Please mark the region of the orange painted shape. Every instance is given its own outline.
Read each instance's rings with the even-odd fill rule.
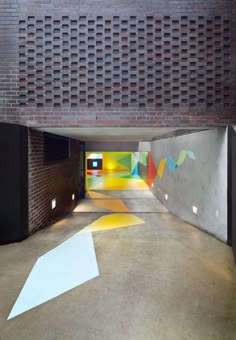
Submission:
[[[100,193],[93,191],[88,191],[87,193],[91,199],[117,199],[117,198],[113,196]]]
[[[151,153],[149,153],[148,156],[148,184],[150,188],[156,176],[157,172],[155,164]]]
[[[162,178],[163,174],[166,164],[166,160],[164,159],[162,159],[159,164],[158,170],[157,172],[159,177]]]
[[[100,207],[116,212],[129,212],[128,208],[127,207],[123,202],[122,200],[118,199],[114,199],[110,200],[106,199],[99,199],[97,200],[93,200],[93,202],[96,206]]]

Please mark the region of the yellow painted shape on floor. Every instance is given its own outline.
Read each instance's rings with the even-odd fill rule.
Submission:
[[[132,226],[140,224],[144,224],[145,222],[136,216],[132,214],[112,214],[108,215],[105,215],[96,220],[88,226],[92,232],[96,231],[114,229],[119,228]]]
[[[100,207],[116,212],[129,212],[128,208],[125,204],[121,199],[114,199],[110,200],[106,199],[101,199],[95,200],[94,198],[93,202],[96,206]]]
[[[115,178],[109,177],[103,177],[103,181],[99,182],[94,181],[92,185],[91,184],[91,189],[96,190],[148,190],[149,188],[147,184],[141,179],[118,178],[114,177]]]
[[[93,191],[88,191],[87,193],[91,199],[116,199],[116,197],[109,195],[104,194],[95,192]]]

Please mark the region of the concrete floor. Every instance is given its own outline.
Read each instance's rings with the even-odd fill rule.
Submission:
[[[171,213],[142,212],[142,205],[136,215],[146,222],[142,225],[97,232],[93,234],[99,268],[100,276],[62,295],[7,322],[7,317],[23,285],[37,258],[92,222],[105,213],[76,213],[20,243],[0,247],[0,339],[49,340],[53,339],[100,340],[213,340],[236,339],[236,277],[234,263],[230,247],[175,217]],[[143,192],[122,192],[110,193],[122,198],[153,199],[147,191],[145,197]]]
[[[148,190],[143,190],[141,195],[140,190],[134,190],[134,194],[132,196],[132,191],[106,191],[106,195],[110,195],[113,196],[113,201],[117,198],[122,199],[123,202],[128,209],[128,211],[132,213],[143,212],[153,212],[151,213],[158,212],[156,213],[164,212],[168,212],[167,208],[164,207],[159,200],[157,200],[153,194]],[[99,202],[100,199],[90,199],[88,195],[87,195],[86,199],[81,200],[74,210],[74,212],[106,212],[110,210],[95,205],[95,202]],[[108,197],[107,202],[112,201]],[[99,191],[99,193],[104,193],[104,191]]]

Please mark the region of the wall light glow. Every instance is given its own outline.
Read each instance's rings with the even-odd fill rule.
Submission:
[[[54,198],[51,203],[52,209],[52,210],[55,209],[56,205],[56,199]]]
[[[197,215],[198,210],[196,206],[192,206],[192,209],[193,213]]]
[[[72,194],[72,200],[75,200],[75,194]]]
[[[107,164],[107,169],[110,170],[114,170],[116,168],[116,164],[111,162]]]
[[[165,194],[165,200],[168,200],[168,194]]]
[[[91,154],[87,155],[87,159],[102,159],[103,157],[103,155],[102,154],[94,153],[96,154]]]

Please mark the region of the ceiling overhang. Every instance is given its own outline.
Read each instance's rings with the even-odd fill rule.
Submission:
[[[195,132],[199,131],[199,128],[193,128],[193,127],[186,129],[187,128],[171,127],[93,127],[89,128],[69,127],[50,127],[46,128],[39,128],[38,130],[58,135],[80,140],[80,141],[99,142],[133,142],[150,141],[162,138],[166,138],[171,136],[178,135]]]

